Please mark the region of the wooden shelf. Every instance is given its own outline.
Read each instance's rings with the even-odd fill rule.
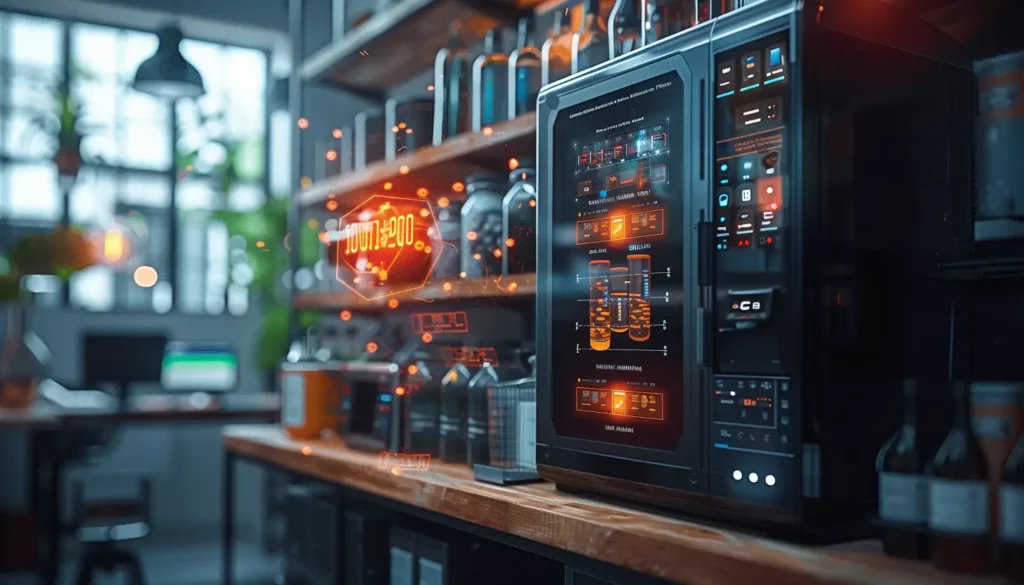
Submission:
[[[297,194],[301,207],[325,203],[328,199],[345,200],[358,199],[376,193],[383,193],[387,190],[386,183],[390,183],[391,193],[410,195],[422,187],[436,194],[450,195],[452,183],[465,180],[468,175],[485,170],[507,169],[509,157],[533,156],[535,145],[536,117],[532,112],[512,120],[496,124],[480,133],[466,133],[450,139],[439,146],[428,146],[392,161],[381,161],[368,165],[363,171],[350,173],[315,183]]]
[[[929,563],[897,560],[882,555],[879,544],[873,540],[820,549],[798,546],[559,492],[549,482],[504,488],[473,481],[469,467],[432,461],[427,471],[397,470],[379,467],[379,454],[348,450],[343,444],[324,441],[293,442],[276,426],[247,425],[226,427],[223,433],[225,448],[234,454],[386,499],[402,510],[425,510],[455,521],[468,522],[491,531],[512,535],[548,547],[594,559],[674,583],[690,585],[839,585],[1009,585],[1007,580],[996,577],[961,576],[937,571]]]
[[[304,81],[333,85],[364,96],[379,97],[391,88],[419,74],[432,69],[435,53],[447,43],[450,22],[462,20],[464,30],[472,43],[481,38],[487,29],[503,24],[512,25],[521,14],[539,4],[539,0],[401,0],[392,7],[374,16],[306,59],[300,66],[300,75]]]
[[[356,310],[378,309],[388,307],[391,299],[397,299],[399,304],[397,308],[406,303],[421,301],[430,302],[461,301],[473,299],[530,298],[536,294],[535,273],[480,279],[463,279],[455,278],[441,282],[435,282],[417,290],[392,296],[366,300],[351,290],[326,293],[301,293],[294,296],[295,308],[302,310],[334,311],[343,309]]]

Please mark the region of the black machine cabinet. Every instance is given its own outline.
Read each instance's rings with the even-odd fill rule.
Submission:
[[[950,298],[923,277],[940,261],[964,259],[971,238],[970,167],[974,81],[967,62],[960,62],[946,37],[879,2],[763,0],[545,88],[538,101],[538,467],[542,476],[564,488],[596,491],[801,534],[842,537],[859,532],[874,493],[873,457],[900,415],[900,380],[910,375],[939,388],[947,373]]]

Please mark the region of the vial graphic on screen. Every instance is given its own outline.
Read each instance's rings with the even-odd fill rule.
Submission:
[[[648,340],[650,336],[650,305],[649,301],[650,289],[650,255],[629,255],[627,256],[629,279],[629,336],[632,340],[640,342]]]
[[[611,319],[609,299],[609,278],[610,262],[606,260],[590,261],[590,309],[589,313],[590,323],[590,343],[593,350],[604,351],[610,347],[611,327]]]
[[[611,331],[617,333],[624,333],[628,331],[629,271],[628,267],[624,266],[618,266],[610,268]]]

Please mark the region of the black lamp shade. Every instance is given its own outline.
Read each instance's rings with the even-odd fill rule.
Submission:
[[[199,97],[205,93],[204,83],[198,70],[186,60],[181,53],[179,46],[183,36],[179,28],[167,25],[158,32],[159,44],[155,53],[139,65],[132,85],[135,90],[161,98],[174,100]]]

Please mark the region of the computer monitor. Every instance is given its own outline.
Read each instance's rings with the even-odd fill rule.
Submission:
[[[224,392],[234,390],[238,383],[238,357],[234,348],[230,343],[216,342],[194,342],[172,341],[165,346],[161,367],[160,382],[163,388],[168,391],[201,392]]]
[[[160,383],[161,361],[168,339],[164,332],[140,332],[126,333],[89,331],[82,334],[83,364],[83,382],[86,388],[98,388],[104,384],[112,384],[117,386],[119,399],[124,402],[129,384],[149,383],[153,384]]]

